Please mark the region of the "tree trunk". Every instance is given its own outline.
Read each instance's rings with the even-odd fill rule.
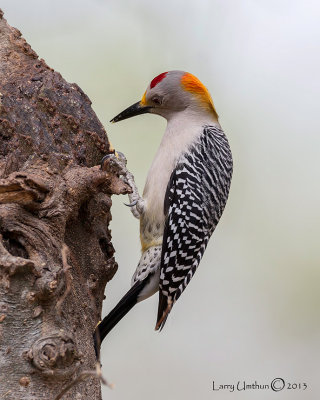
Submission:
[[[117,270],[109,228],[111,199],[112,194],[126,193],[128,188],[113,170],[102,171],[98,165],[103,155],[109,152],[109,143],[104,129],[92,109],[90,100],[76,84],[69,84],[61,76],[46,65],[22,38],[19,31],[9,26],[0,11],[0,376],[0,399],[48,399],[53,400],[67,384],[86,370],[95,370],[95,358],[92,335],[100,316],[105,286]],[[93,376],[76,384],[64,395],[62,399],[101,399],[99,379]]]

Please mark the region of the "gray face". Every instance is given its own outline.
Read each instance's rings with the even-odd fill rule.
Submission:
[[[145,97],[146,104],[152,107],[149,112],[167,117],[173,112],[181,111],[187,108],[190,104],[192,100],[191,95],[181,88],[181,79],[185,72],[181,71],[169,71],[163,79],[152,88],[150,87],[152,83],[148,86]]]
[[[138,115],[145,113],[151,113],[163,116],[164,118],[169,119],[175,114],[188,108],[191,112],[200,113],[204,111],[207,113],[210,112],[213,117],[217,119],[217,115],[210,96],[206,88],[202,85],[200,81],[192,75],[182,71],[169,71],[158,76],[151,81],[142,99],[138,102],[129,107],[112,119],[111,122],[116,122]]]

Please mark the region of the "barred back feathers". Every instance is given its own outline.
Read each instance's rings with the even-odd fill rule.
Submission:
[[[173,305],[189,283],[197,268],[210,238],[221,216],[227,201],[232,176],[233,164],[231,151],[226,137],[222,129],[217,126],[205,126],[200,137],[185,154],[181,156],[172,174],[165,197],[165,212],[168,214],[164,231],[161,261],[158,319],[157,328],[162,328]]]

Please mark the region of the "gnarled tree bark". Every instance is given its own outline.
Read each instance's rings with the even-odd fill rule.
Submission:
[[[117,267],[113,256],[114,252],[108,227],[110,218],[111,194],[127,193],[128,187],[113,170],[102,171],[98,165],[103,155],[110,151],[106,132],[93,111],[89,99],[76,84],[69,84],[61,76],[46,65],[22,38],[19,31],[9,26],[0,11],[0,376],[0,399],[54,399],[69,382],[85,370],[95,370],[95,361],[92,334],[99,319],[106,282],[113,277]],[[74,386],[64,395],[63,399],[101,399],[99,379],[91,378]]]

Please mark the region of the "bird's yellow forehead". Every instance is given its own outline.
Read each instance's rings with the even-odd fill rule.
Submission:
[[[148,91],[145,91],[142,98],[140,102],[141,104],[141,105],[145,106],[147,102],[146,99],[146,92]]]
[[[217,115],[212,99],[208,90],[207,89],[201,82],[198,78],[193,75],[189,73],[187,73],[182,76],[181,81],[182,88],[186,91],[187,91],[197,96],[204,105],[208,107]]]

